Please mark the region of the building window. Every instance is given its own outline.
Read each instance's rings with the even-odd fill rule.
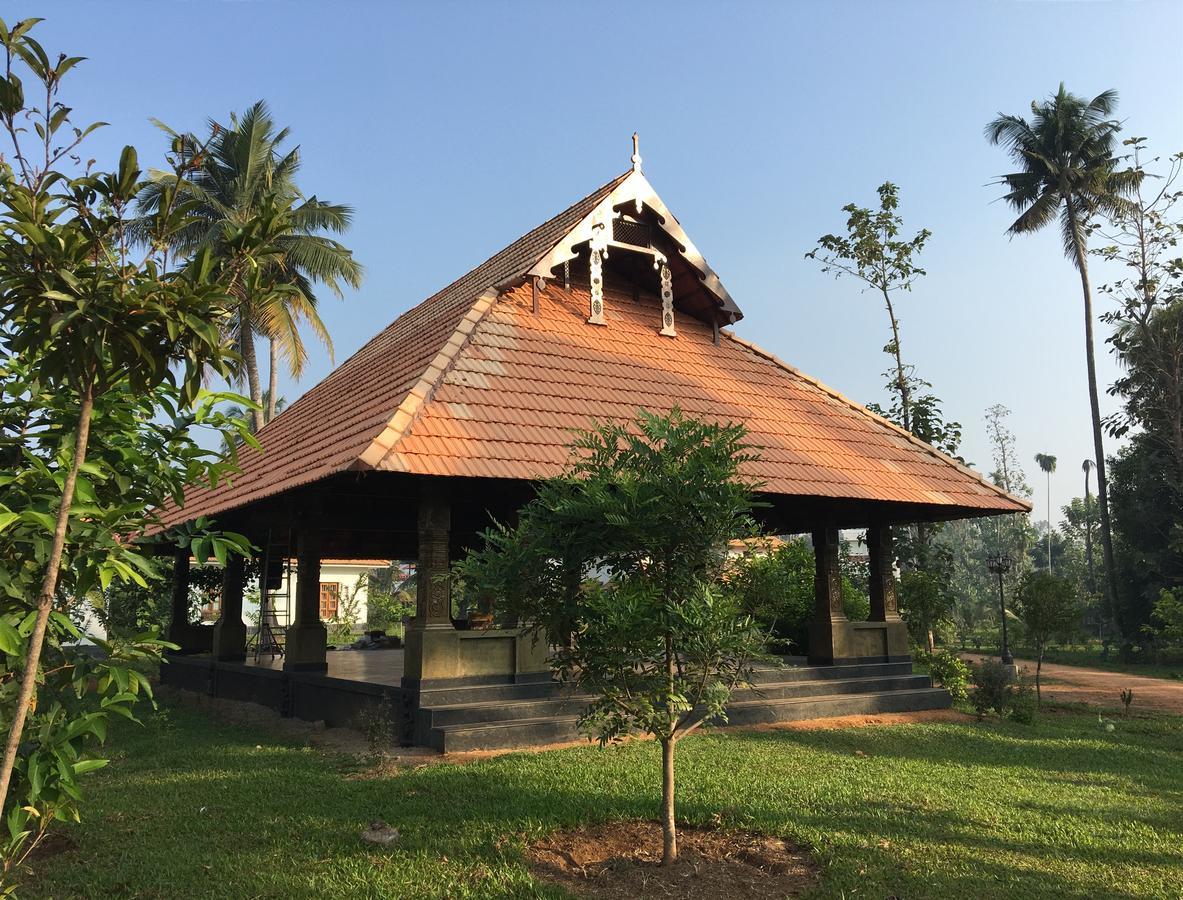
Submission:
[[[321,620],[330,620],[336,617],[338,612],[340,592],[340,583],[321,582],[319,586],[320,616]]]

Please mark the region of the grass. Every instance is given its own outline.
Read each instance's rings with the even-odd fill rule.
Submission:
[[[652,816],[656,810],[661,760],[653,743],[507,755],[463,766],[435,765],[366,779],[355,761],[284,743],[268,733],[212,721],[189,707],[171,706],[148,718],[143,729],[128,725],[113,734],[114,765],[88,777],[84,823],[71,831],[76,847],[41,861],[20,892],[26,897],[562,897],[533,879],[522,862],[523,843],[561,826]],[[782,835],[811,848],[825,869],[817,897],[1014,898],[1177,897],[1183,894],[1183,718],[1133,719],[1103,733],[1094,715],[1046,714],[1034,727],[1005,722],[916,724],[828,731],[713,732],[688,739],[679,749],[679,813],[684,822],[721,824]],[[361,827],[378,817],[401,829],[397,848],[373,850],[358,840]]]
[[[1085,646],[1054,647],[1045,651],[1044,662],[1084,667],[1127,674],[1178,680],[1183,680],[1183,653],[1173,663],[1169,654],[1176,651],[1164,651],[1161,655],[1165,661],[1145,661],[1123,662],[1118,649],[1112,647],[1108,659],[1102,658],[1101,648],[1097,645],[1083,645]],[[1015,658],[1033,663],[1037,660],[1035,651],[1029,648],[1012,648],[1012,654]],[[987,648],[970,652],[998,656],[998,648]]]

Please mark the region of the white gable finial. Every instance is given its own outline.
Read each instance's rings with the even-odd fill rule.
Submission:
[[[639,153],[639,137],[637,131],[632,134],[633,150],[631,159],[633,171],[640,171],[642,159]]]

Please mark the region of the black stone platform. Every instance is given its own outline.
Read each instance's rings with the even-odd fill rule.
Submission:
[[[736,691],[727,708],[729,725],[760,724],[825,717],[948,708],[952,700],[945,690],[933,687],[929,676],[914,674],[910,662],[876,663],[810,667],[792,659],[784,667],[762,667],[756,671],[753,686]],[[577,720],[589,699],[553,683],[464,687],[422,692],[415,718],[414,742],[445,752],[521,747],[578,740]]]
[[[398,686],[402,662],[401,651],[328,653],[329,673],[284,672],[278,665],[217,662],[205,656],[174,656],[161,670],[162,683],[223,698],[256,703],[278,710],[282,715],[344,727],[357,727],[360,719],[378,709],[390,715],[403,741],[446,752],[525,747],[579,740],[577,721],[589,698],[553,681],[461,685],[411,691]],[[728,708],[728,725],[762,724],[825,717],[948,708],[952,703],[946,690],[934,688],[928,676],[913,673],[910,661],[809,667],[801,658],[787,658],[783,666],[763,666],[756,670],[753,686],[736,691]]]

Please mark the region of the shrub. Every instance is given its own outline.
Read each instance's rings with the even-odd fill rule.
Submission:
[[[1014,682],[1007,687],[1006,703],[1007,707],[1006,714],[1009,719],[1018,723],[1028,725],[1033,723],[1036,717],[1038,705],[1038,697],[1027,680],[1020,675]]]
[[[813,614],[815,602],[815,558],[812,549],[804,540],[792,539],[769,553],[755,553],[733,561],[727,573],[729,583],[741,599],[743,608],[770,637],[771,648],[779,652],[804,651],[808,644],[808,623]],[[849,561],[849,546],[844,542],[842,559],[844,612],[851,621],[864,621],[869,614],[869,598],[852,576],[856,575],[854,563]]]
[[[928,657],[927,662],[929,673],[940,686],[946,689],[955,701],[962,702],[968,699],[969,693],[968,688],[970,677],[970,667],[952,652],[941,650]]]
[[[366,741],[369,759],[376,764],[384,758],[386,751],[392,747],[397,737],[397,715],[390,695],[384,695],[365,706],[355,716],[353,725]]]
[[[974,687],[970,695],[970,700],[980,720],[988,711],[993,711],[1001,716],[1005,714],[1012,677],[1009,667],[996,660],[986,660],[971,668]]]

